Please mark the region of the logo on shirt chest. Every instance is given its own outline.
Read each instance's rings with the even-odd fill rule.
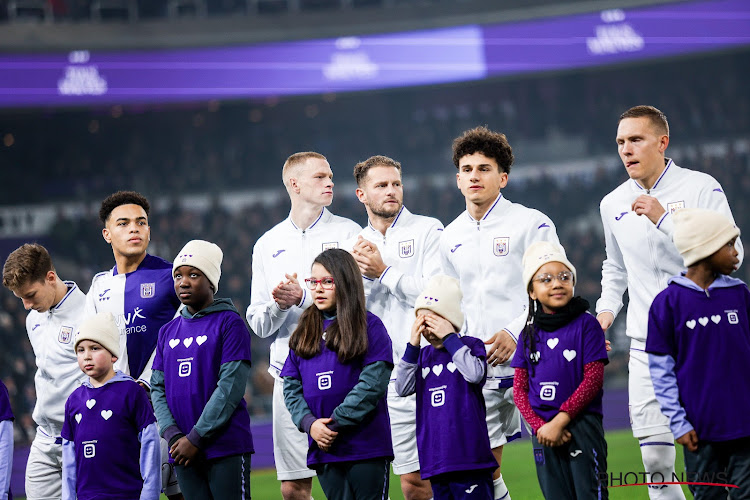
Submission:
[[[509,237],[496,237],[493,241],[493,252],[495,256],[503,256],[508,255],[509,251]]]
[[[399,242],[399,258],[408,258],[414,256],[414,249],[415,245],[414,243],[414,239]]]
[[[332,386],[332,377],[333,371],[328,371],[326,372],[316,373],[318,389],[322,391],[330,389]]]
[[[142,283],[140,289],[140,297],[145,299],[152,298],[155,294],[155,283]]]
[[[667,210],[670,215],[674,214],[677,211],[683,208],[685,208],[685,202],[683,201],[678,201],[676,202],[672,202],[667,204]]]
[[[339,248],[338,242],[326,242],[322,244],[322,251],[323,251],[330,249]]]
[[[73,334],[73,327],[67,326],[62,326],[59,332],[58,337],[58,342],[65,344],[69,344],[71,342]]]

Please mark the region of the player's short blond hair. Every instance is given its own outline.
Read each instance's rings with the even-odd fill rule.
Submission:
[[[309,152],[300,152],[293,154],[286,159],[282,171],[282,180],[288,191],[290,188],[290,179],[296,176],[299,169],[301,167],[310,159],[319,159],[327,162],[327,158],[320,153],[308,151]]]
[[[620,117],[618,123],[624,119],[629,118],[634,118],[647,117],[659,134],[669,136],[669,127],[666,115],[656,107],[647,105],[639,105],[631,108],[624,112]]]
[[[12,291],[15,291],[26,285],[31,283],[44,281],[49,271],[55,271],[50,255],[44,246],[36,243],[27,243],[13,251],[7,258],[3,267],[3,285]]]

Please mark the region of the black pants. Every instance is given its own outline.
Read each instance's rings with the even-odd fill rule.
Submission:
[[[317,477],[328,500],[383,500],[388,498],[390,460],[383,458],[376,458],[367,460],[347,462],[339,462],[323,464],[316,467]]]
[[[571,499],[609,499],[606,481],[607,463],[607,446],[604,436],[601,415],[583,414],[572,421],[567,428],[572,433],[572,439],[567,443],[558,447],[541,446],[534,435],[533,439],[534,455],[539,483],[545,498],[558,500]]]
[[[750,499],[750,437],[730,441],[709,443],[699,441],[698,450],[694,452],[684,449],[686,476],[684,480],[689,482],[720,483],[736,486],[738,488],[707,485],[690,485],[690,489],[696,500],[720,499],[725,500],[729,498],[733,500]]]
[[[250,482],[251,454],[246,453],[208,460],[199,460],[188,466],[176,465],[177,478],[183,495],[186,500],[251,500]]]

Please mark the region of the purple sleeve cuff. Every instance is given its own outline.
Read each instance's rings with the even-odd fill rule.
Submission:
[[[204,448],[203,447],[201,441],[202,443],[202,438],[198,433],[198,432],[194,427],[187,436],[187,439],[196,447],[200,449]]]
[[[443,345],[449,352],[452,356],[460,349],[465,346],[458,335],[454,333],[452,333],[443,338]]]
[[[331,416],[332,421],[326,425],[331,430],[335,432],[338,432],[340,428],[339,424],[337,422],[333,416]]]
[[[170,448],[174,441],[185,435],[181,431],[175,424],[166,428],[161,436],[169,443]]]
[[[310,430],[313,423],[317,420],[315,416],[310,413],[307,413],[303,418],[301,422],[301,427],[304,432],[308,434],[310,433]]]
[[[407,346],[403,356],[403,360],[411,364],[416,364],[418,361],[420,350],[420,348],[415,346],[410,343],[407,343]]]

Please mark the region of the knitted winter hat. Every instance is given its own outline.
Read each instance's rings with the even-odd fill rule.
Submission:
[[[710,256],[731,240],[739,235],[740,231],[729,218],[715,211],[696,208],[683,208],[674,213],[674,230],[673,241],[678,251],[682,255],[685,267],[691,266],[700,260]]]
[[[109,312],[102,312],[90,317],[82,322],[75,336],[75,349],[82,340],[89,340],[99,344],[110,352],[114,356],[119,358],[120,354],[120,332],[115,322],[113,315]]]
[[[457,279],[443,275],[436,275],[431,278],[426,287],[417,298],[415,304],[415,315],[421,309],[425,309],[433,311],[452,323],[459,332],[462,328],[464,323],[464,315],[461,309],[461,301],[463,296]]]
[[[172,273],[179,267],[185,265],[194,267],[200,270],[208,279],[214,290],[215,295],[218,291],[218,287],[221,274],[221,265],[223,258],[223,253],[219,246],[213,243],[202,240],[190,240],[180,251],[174,261]]]
[[[564,254],[564,251],[560,245],[546,241],[538,241],[531,244],[526,250],[522,259],[523,271],[522,275],[525,286],[528,287],[537,271],[544,265],[550,262],[559,262],[566,266],[573,273],[574,283],[576,280],[576,269]]]

